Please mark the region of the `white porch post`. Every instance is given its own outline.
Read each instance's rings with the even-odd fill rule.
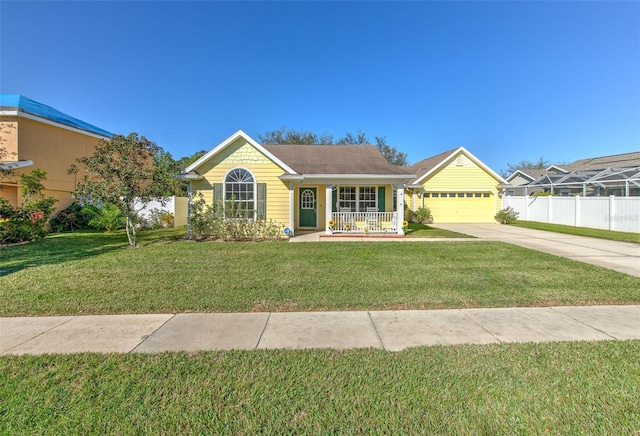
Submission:
[[[397,233],[400,235],[404,235],[404,230],[402,226],[402,222],[404,221],[404,210],[405,198],[404,185],[397,185],[397,208],[396,206],[397,213]]]
[[[188,238],[190,239],[192,235],[192,211],[193,205],[192,182],[190,181],[189,180],[188,187],[187,195],[188,199],[187,212],[188,217],[187,222],[187,226]]]
[[[415,188],[412,191],[412,195],[411,199],[412,201],[411,210],[414,211],[416,210],[416,198],[417,192]]]
[[[294,210],[295,204],[295,197],[294,192],[295,194],[295,189],[293,183],[290,183],[289,186],[289,214],[290,228],[292,232],[292,235],[295,235],[295,208]]]
[[[330,235],[331,231],[329,228],[329,222],[332,218],[332,193],[333,185],[329,184],[325,184],[325,234]]]

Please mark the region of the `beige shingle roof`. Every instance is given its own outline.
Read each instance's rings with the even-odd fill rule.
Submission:
[[[603,170],[607,168],[614,168],[633,167],[640,166],[640,152],[631,152],[628,153],[590,158],[578,160],[568,164],[557,164],[555,166],[570,172],[573,171],[596,170]]]
[[[314,145],[268,144],[262,146],[268,151],[285,163],[299,174],[361,174],[384,175],[394,175],[415,174],[407,171],[406,167],[400,167],[391,165],[374,145]]]
[[[459,148],[455,148],[450,150],[443,152],[435,156],[430,157],[422,160],[416,163],[409,167],[406,167],[409,173],[416,175],[416,179],[412,180],[409,184],[413,183],[430,171]]]

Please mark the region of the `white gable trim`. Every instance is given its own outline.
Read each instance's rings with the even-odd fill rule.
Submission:
[[[243,138],[254,147],[287,172],[293,174],[297,174],[296,172],[254,140],[242,130],[238,130],[218,145],[189,166],[182,172],[187,173],[195,170],[197,168],[202,164],[223,150],[239,138]]]
[[[523,177],[530,180],[530,181],[534,181],[536,179],[535,178],[520,170],[517,170],[509,176],[506,180],[508,182],[509,182],[519,174]]]
[[[546,171],[549,171],[556,170],[561,172],[567,174],[570,172],[556,165],[550,165],[547,169],[546,167]]]
[[[471,153],[462,146],[461,146],[446,157],[438,164],[415,181],[412,185],[421,184],[422,181],[430,175],[434,173],[447,164],[459,153],[462,152],[473,162],[495,178],[502,183],[508,183],[504,179],[481,161]]]

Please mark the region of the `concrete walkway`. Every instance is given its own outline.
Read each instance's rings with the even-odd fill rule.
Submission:
[[[498,224],[464,224],[435,224],[431,226],[464,234],[484,240],[500,241],[599,266],[640,277],[640,245],[631,243],[584,237]],[[321,233],[308,233],[292,238],[290,242],[306,242],[377,241],[411,242],[434,241],[451,241],[460,242],[478,239],[457,238],[453,239],[441,238],[388,238],[372,236],[338,237],[323,238]]]
[[[169,314],[0,318],[0,355],[91,352],[114,353],[245,349],[273,349],[332,348],[336,349],[375,348],[398,351],[408,347],[444,344],[563,341],[586,340],[617,340],[640,339],[640,305],[621,306],[470,309],[415,311],[302,312],[263,313]]]

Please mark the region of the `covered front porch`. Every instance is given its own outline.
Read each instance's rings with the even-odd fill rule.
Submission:
[[[290,192],[291,222],[295,224],[293,233],[302,232],[321,231],[326,235],[360,236],[373,235],[385,235],[389,236],[404,235],[403,222],[404,214],[396,211],[404,211],[405,183],[406,175],[374,179],[361,176],[350,178],[343,176],[330,182],[309,177],[304,180],[287,180]]]

